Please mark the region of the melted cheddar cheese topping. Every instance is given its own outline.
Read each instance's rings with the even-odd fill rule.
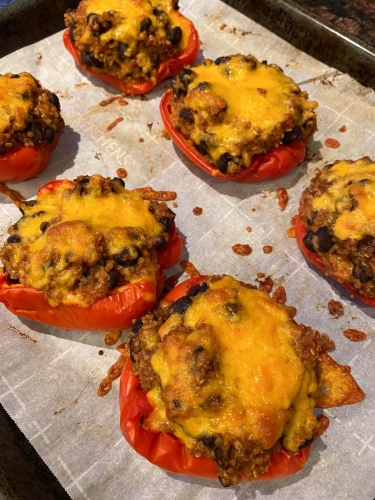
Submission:
[[[25,129],[30,119],[29,113],[34,107],[32,95],[32,90],[37,87],[35,79],[29,73],[21,73],[18,78],[12,78],[8,75],[0,75],[0,133],[5,133],[11,128],[15,131],[21,131]]]
[[[193,68],[194,77],[188,88],[185,105],[195,113],[201,114],[202,124],[195,123],[190,139],[198,146],[202,141],[208,143],[208,151],[215,164],[222,154],[228,153],[235,157],[242,157],[244,166],[249,166],[253,155],[264,152],[279,144],[285,132],[290,131],[296,126],[302,127],[306,120],[315,117],[313,111],[317,103],[308,101],[295,82],[278,68],[261,63],[253,57],[249,58],[237,54],[224,64],[217,64],[207,59],[204,64]],[[204,115],[217,114],[216,106],[222,110],[218,118],[206,123]],[[208,82],[207,89],[200,88],[198,84]]]
[[[293,332],[296,325],[292,318],[292,309],[275,303],[265,292],[245,287],[229,275],[211,283],[207,291],[196,296],[184,314],[173,313],[159,330],[161,342],[151,359],[152,368],[160,378],[161,385],[156,386],[147,393],[154,410],[144,424],[153,430],[170,429],[189,449],[193,449],[196,441],[204,436],[220,435],[242,440],[250,439],[266,449],[270,449],[284,434],[284,446],[295,453],[304,439],[310,439],[316,426],[316,419],[312,412],[314,401],[312,394],[318,389],[314,372],[305,368],[293,345]],[[180,410],[172,420],[167,416],[174,404]],[[180,325],[184,326],[190,334],[181,332]]]
[[[313,208],[317,210],[325,210],[332,213],[336,212],[338,215],[336,220],[332,229],[334,236],[341,240],[345,240],[349,238],[356,240],[361,240],[367,236],[375,237],[375,163],[368,158],[363,158],[354,162],[344,161],[340,161],[336,163],[327,170],[321,172],[320,176],[321,180],[326,181],[328,186],[326,191],[320,196],[313,199]]]
[[[151,202],[118,184],[104,179],[99,175],[94,175],[89,178],[84,178],[81,184],[68,181],[55,185],[53,189],[42,189],[35,202],[29,202],[23,207],[25,214],[16,224],[16,241],[8,243],[2,251],[2,259],[12,278],[16,277],[22,284],[44,292],[47,299],[52,306],[56,306],[60,303],[87,307],[99,298],[108,294],[114,287],[144,279],[155,280],[158,267],[156,252],[152,247],[154,239],[163,233],[163,229],[149,209]],[[115,273],[116,281],[111,285],[111,278]]]

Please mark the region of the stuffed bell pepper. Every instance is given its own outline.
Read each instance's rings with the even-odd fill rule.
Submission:
[[[22,218],[8,229],[9,236],[0,251],[0,258],[5,269],[0,278],[0,301],[12,312],[21,317],[69,329],[90,330],[122,329],[131,326],[133,321],[153,307],[163,287],[164,279],[163,270],[174,265],[178,261],[182,248],[182,239],[176,232],[173,213],[164,202],[150,200],[136,192],[125,189],[123,180],[118,178],[110,179],[97,174],[90,176],[80,176],[73,181],[67,180],[51,181],[39,189],[36,199],[19,204]]]
[[[194,63],[199,51],[199,38],[192,22],[182,15],[178,10],[178,0],[82,0],[76,10],[69,9],[65,15],[65,23],[68,29],[64,32],[64,44],[80,67],[86,71],[111,84],[126,94],[145,94],[166,78],[174,76],[186,65]]]
[[[60,104],[57,95],[42,87],[39,81],[26,71],[18,74],[8,73],[0,76],[0,182],[19,181],[35,177],[47,167],[52,150],[57,146],[59,136],[65,125],[60,113]]]
[[[198,66],[183,69],[172,83],[172,89],[163,96],[160,106],[161,115],[168,134],[185,155],[196,165],[211,175],[221,179],[242,182],[255,182],[282,177],[303,161],[306,151],[306,143],[316,129],[315,101],[309,101],[307,93],[300,90],[297,84],[276,65],[258,61],[254,56],[237,55],[220,57],[214,61],[208,59]]]
[[[123,348],[121,358],[124,364],[120,385],[121,430],[130,445],[152,463],[168,471],[213,479],[218,478],[224,487],[246,480],[257,481],[287,476],[298,472],[306,463],[310,449],[309,445],[327,429],[330,420],[324,415],[317,416],[313,409],[358,403],[365,396],[351,375],[349,367],[339,365],[325,352],[335,346],[328,336],[294,321],[295,308],[278,304],[265,292],[228,276],[209,276],[191,279],[179,285],[168,294],[156,310],[147,314],[134,324],[128,341]]]
[[[368,156],[355,161],[344,160],[325,166],[313,179],[302,195],[296,225],[296,236],[299,247],[305,256],[312,264],[347,288],[353,294],[368,305],[375,307],[375,231],[373,222],[375,217],[375,163]]]

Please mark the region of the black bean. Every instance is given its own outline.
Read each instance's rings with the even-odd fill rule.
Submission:
[[[172,219],[168,217],[161,217],[158,221],[159,223],[162,227],[165,232],[169,232],[171,228],[172,224]]]
[[[228,153],[223,153],[219,158],[216,163],[216,165],[220,172],[225,173],[227,172],[229,162],[232,161],[232,156]]]
[[[35,200],[28,200],[30,201],[25,201],[24,200],[23,205],[30,207],[32,207],[36,205],[37,201]]]
[[[177,409],[177,408],[181,408],[182,404],[181,403],[178,399],[174,398],[172,401],[172,405]]]
[[[199,346],[194,350],[193,355],[194,357],[198,356],[200,353],[204,351],[204,348],[201,346]]]
[[[51,127],[47,127],[45,131],[45,135],[48,142],[50,144],[52,143],[55,137],[55,132]]]
[[[32,132],[34,137],[35,143],[38,143],[43,141],[42,127],[40,123],[38,122],[33,122],[30,127],[31,131]]]
[[[215,436],[207,434],[203,434],[205,435],[202,435],[200,439],[201,439],[202,443],[208,448],[214,448],[215,444]]]
[[[166,239],[165,238],[161,236],[158,236],[155,238],[154,247],[156,250],[160,250],[165,244],[166,243]]]
[[[194,121],[194,116],[192,110],[189,108],[185,107],[180,111],[179,116],[180,118],[190,123],[193,123]]]
[[[117,285],[119,277],[118,272],[114,269],[112,269],[108,274],[109,278],[107,284],[108,289],[110,290],[114,289]]]
[[[71,24],[70,22],[69,31],[69,37],[71,41],[75,42],[74,31],[75,27],[75,23],[73,21]],[[82,60],[82,57],[81,58]]]
[[[15,234],[12,235],[7,238],[7,243],[19,243],[17,242],[21,241],[21,237],[19,235]]]
[[[93,64],[89,53],[85,51],[83,51],[80,55],[81,61],[83,65],[89,66],[93,66]]]
[[[327,227],[323,226],[317,230],[315,234],[318,240],[318,250],[322,252],[328,252],[331,247],[332,247],[333,243],[329,231]]]
[[[245,62],[250,66],[251,70],[252,70],[256,69],[257,65],[257,62],[251,57],[244,57],[243,60]],[[267,64],[267,61],[262,61],[262,64]]]
[[[206,282],[202,282],[202,283],[197,284],[190,288],[188,295],[191,297],[195,296],[208,290],[209,288],[208,284]]]
[[[371,180],[366,178],[364,179],[360,179],[362,180],[358,181],[358,185],[361,185],[362,186],[367,184],[371,182]]]
[[[158,66],[160,63],[160,58],[158,54],[152,54],[150,57],[150,61],[153,66]]]
[[[187,85],[192,81],[195,74],[194,71],[188,68],[185,68],[181,70],[178,75],[179,80]]]
[[[49,92],[48,97],[49,102],[55,106],[58,111],[62,110],[61,109],[60,103],[59,99],[57,95],[51,92]]]
[[[172,0],[172,6],[174,10],[179,10],[179,6],[178,4],[179,0]]]
[[[290,131],[285,133],[282,142],[285,145],[287,145],[294,141],[298,141],[301,140],[302,136],[302,131],[301,127],[297,126],[296,126]]]
[[[50,225],[50,223],[46,221],[40,224],[39,228],[42,233],[46,231],[46,230]]]
[[[352,270],[352,274],[353,276],[361,281],[361,283],[368,283],[371,279],[371,275],[370,275],[363,269],[360,266],[356,265],[355,264]]]
[[[201,81],[203,82],[199,82],[196,88],[200,90],[200,91],[204,91],[209,87],[209,83],[205,81]]]
[[[179,26],[176,26],[172,28],[168,35],[168,39],[173,45],[177,45],[181,40],[183,35],[182,30]]]
[[[1,155],[6,153],[7,150],[4,144],[0,144],[0,153]]]
[[[12,74],[10,78],[15,79],[19,78],[21,77],[17,74]]]
[[[214,450],[214,456],[216,461],[220,468],[225,466],[224,460],[224,456],[223,449],[218,447],[215,447]]]
[[[133,337],[129,340],[130,358],[133,363],[137,362],[136,361],[134,354],[134,344],[135,338]]]
[[[140,26],[140,32],[148,31],[148,30],[152,24],[152,22],[150,18],[146,17],[141,21]]]
[[[203,155],[206,155],[208,151],[208,146],[202,139],[200,143],[201,144],[195,144],[194,142],[194,146],[198,151],[200,153]]]
[[[126,57],[125,53],[129,46],[125,43],[120,43],[118,49],[118,55],[119,59],[123,61]]]
[[[42,211],[35,212],[31,217],[34,218],[36,218],[44,214],[46,212],[42,210]]]
[[[308,230],[306,234],[303,239],[304,246],[310,251],[316,253],[317,253],[314,247],[313,240],[313,238],[315,234],[312,230]]]
[[[231,59],[231,56],[220,56],[222,57],[218,57],[215,61],[215,65],[219,65],[228,63]]]
[[[191,297],[186,296],[182,296],[184,297],[181,297],[171,304],[169,311],[170,314],[174,313],[178,313],[182,314],[186,312],[192,301]]]
[[[6,277],[8,282],[12,283],[13,284],[18,284],[20,283],[19,279],[15,279],[11,278],[11,276],[8,272]]]
[[[132,325],[132,329],[131,329],[133,333],[137,333],[143,325],[142,318],[140,318]]]
[[[126,267],[135,265],[138,260],[142,255],[142,252],[140,248],[134,245],[129,245],[124,248],[121,252],[117,253],[114,257],[115,262],[120,265]]]
[[[116,183],[120,185],[124,188],[125,188],[125,181],[122,179],[117,177],[113,177],[115,178],[112,178],[112,182]]]
[[[166,25],[169,23],[169,18],[167,14],[162,10],[155,8],[153,10],[153,14],[155,15],[158,20]]]

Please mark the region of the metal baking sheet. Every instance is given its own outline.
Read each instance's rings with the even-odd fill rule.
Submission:
[[[128,106],[119,106],[117,102],[102,108],[98,102],[117,94],[116,90],[77,69],[62,43],[61,32],[8,55],[0,60],[0,73],[30,71],[48,88],[59,95],[66,126],[49,167],[37,179],[13,184],[14,188],[29,198],[34,196],[39,186],[54,178],[74,178],[80,174],[99,173],[113,177],[121,166],[128,171],[127,186],[131,188],[150,185],[155,189],[175,190],[177,194],[176,224],[186,240],[183,258],[191,260],[202,273],[227,273],[245,281],[254,282],[259,271],[269,274],[276,283],[285,287],[289,304],[298,307],[297,320],[329,334],[336,342],[335,359],[352,367],[353,374],[367,395],[366,400],[359,405],[329,410],[330,428],[315,444],[308,464],[299,474],[283,480],[240,485],[225,490],[216,482],[165,473],[137,455],[126,443],[119,430],[118,385],[103,399],[96,396],[97,387],[109,367],[118,358],[115,349],[104,347],[102,333],[67,331],[19,319],[1,307],[0,402],[74,500],[164,499],[167,491],[172,498],[223,499],[269,498],[283,500],[293,497],[311,500],[324,498],[357,499],[372,500],[375,496],[373,469],[374,453],[375,395],[373,310],[350,298],[346,291],[307,265],[297,248],[295,240],[287,237],[290,220],[297,210],[299,197],[317,168],[336,159],[375,156],[375,91],[362,86],[350,76],[322,63],[284,41],[275,34],[220,1],[182,0],[180,10],[195,22],[201,38],[201,57],[211,58],[241,52],[279,64],[318,104],[318,131],[310,142],[308,160],[283,179],[251,185],[222,182],[193,167],[164,135],[158,105],[167,82],[150,93],[145,101],[128,97]],[[5,240],[7,227],[19,218],[19,212],[6,197],[0,195],[0,236]],[[350,327],[367,333],[366,342],[352,343],[342,335],[343,330]],[[327,304],[331,298],[344,304],[345,315],[335,319],[328,313]],[[286,211],[280,212],[275,192],[280,186],[288,189],[289,201]],[[251,255],[242,257],[232,253],[232,244],[247,243],[254,249]],[[340,142],[339,149],[331,149],[324,144],[328,137]],[[105,128],[119,116],[125,119],[109,132]],[[169,272],[185,279],[181,266],[177,266]],[[266,256],[263,245],[271,245],[274,251]],[[204,210],[200,216],[193,215],[193,209],[198,206]],[[346,132],[339,131],[345,124]]]

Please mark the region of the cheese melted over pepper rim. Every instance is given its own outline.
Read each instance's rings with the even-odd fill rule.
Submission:
[[[312,395],[317,389],[315,371],[305,368],[293,345],[292,337],[296,324],[293,320],[293,309],[275,303],[265,292],[245,287],[229,275],[211,284],[208,291],[195,297],[185,314],[173,313],[159,330],[161,342],[151,359],[152,368],[160,378],[160,383],[148,392],[147,396],[154,409],[143,425],[147,428],[161,432],[168,428],[192,451],[202,436],[221,435],[232,441],[250,439],[266,449],[270,449],[283,436],[283,445],[294,453],[306,439],[311,439],[317,424],[313,411],[315,402]],[[194,376],[184,365],[184,358],[194,345],[206,350],[215,361],[216,367],[211,377],[200,387],[192,386],[191,381]],[[168,417],[163,399],[172,391],[182,408],[187,408],[184,418],[175,417],[172,421]],[[221,402],[215,409],[204,403],[214,396]],[[178,331],[179,325],[184,325],[190,332],[187,336]]]

